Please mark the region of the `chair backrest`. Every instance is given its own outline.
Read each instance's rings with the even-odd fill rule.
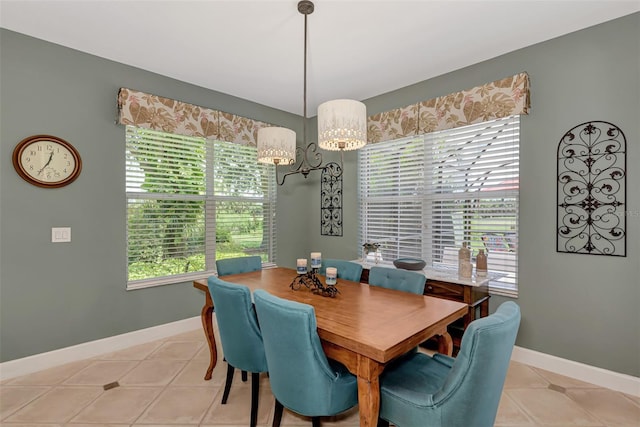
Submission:
[[[337,277],[343,279],[356,282],[360,282],[360,280],[363,268],[360,264],[353,262],[344,260],[332,259],[322,259],[322,264],[319,270],[319,274],[326,275],[326,267],[333,267],[337,268]]]
[[[250,291],[247,286],[226,282],[212,275],[208,280],[208,287],[214,303],[217,322],[225,359],[233,367],[246,371],[258,373],[267,371],[267,364],[264,352],[263,340],[251,299]]]
[[[513,300],[501,303],[496,312],[487,317],[475,320],[469,324],[463,336],[460,349],[452,368],[441,389],[433,395],[434,406],[442,406],[442,425],[461,426],[466,425],[493,426],[497,412],[512,352],[521,318],[519,306]]]
[[[383,287],[412,293],[421,295],[423,294],[426,281],[426,277],[420,273],[412,271],[383,267],[371,267],[368,281],[370,285]]]
[[[319,416],[337,413],[348,408],[357,401],[355,387],[353,391],[353,402],[336,402],[336,399],[344,400],[344,391],[335,391],[332,387],[340,378],[330,365],[323,350],[317,331],[315,311],[312,306],[276,297],[263,290],[255,290],[253,296],[263,336],[265,350],[269,371],[270,385],[275,398],[285,407],[305,416]]]
[[[256,271],[262,270],[262,261],[260,256],[248,256],[244,257],[231,258],[216,260],[216,269],[219,276],[224,276],[234,274]]]

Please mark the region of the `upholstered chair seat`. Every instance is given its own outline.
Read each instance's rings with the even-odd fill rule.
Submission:
[[[509,301],[500,305],[494,314],[471,322],[463,336],[459,353],[455,359],[441,354],[430,356],[423,353],[414,353],[389,366],[380,376],[381,392],[380,415],[379,427],[388,426],[389,421],[398,427],[448,427],[459,426],[490,427],[494,424],[511,355],[520,322],[520,310],[515,302]]]
[[[328,360],[323,350],[317,331],[315,312],[312,306],[276,297],[263,290],[255,290],[254,295],[255,305],[262,332],[271,388],[276,401],[273,423],[273,427],[279,427],[284,407],[301,415],[311,417],[315,426],[319,426],[319,417],[336,415],[358,404],[357,389],[357,379],[340,363]]]
[[[337,268],[337,277],[342,279],[356,282],[360,282],[362,272],[363,268],[360,264],[353,262],[344,260],[332,259],[322,259],[322,265],[318,272],[322,275],[326,275],[326,267],[333,267]]]
[[[227,375],[221,404],[226,404],[230,392],[235,368],[243,370],[243,380],[247,379],[244,372],[251,372],[251,403],[250,426],[255,427],[257,419],[260,373],[268,372],[262,336],[253,305],[250,291],[247,286],[226,282],[212,275],[208,280],[208,287],[214,303],[216,316],[224,357],[227,363]]]
[[[378,286],[412,293],[422,295],[424,292],[424,288],[426,281],[426,277],[422,274],[417,272],[399,269],[375,266],[370,268],[368,283],[373,286]]]
[[[247,272],[258,271],[262,269],[262,261],[260,256],[248,256],[244,257],[229,258],[216,260],[216,269],[219,276],[223,276]]]

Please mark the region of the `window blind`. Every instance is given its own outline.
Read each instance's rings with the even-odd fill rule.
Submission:
[[[490,288],[493,293],[516,296],[517,287],[518,208],[519,202],[519,115],[477,124],[368,146],[359,153],[361,242],[376,242],[381,244],[383,259],[389,262],[401,257],[424,258],[428,265],[436,267],[457,267],[457,249],[466,241],[475,256],[481,248],[488,254],[488,267],[490,271],[503,274],[502,278],[491,282]]]

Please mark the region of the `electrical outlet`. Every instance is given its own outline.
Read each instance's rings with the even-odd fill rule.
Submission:
[[[71,242],[71,227],[52,227],[51,232],[51,241],[55,243],[66,242]]]

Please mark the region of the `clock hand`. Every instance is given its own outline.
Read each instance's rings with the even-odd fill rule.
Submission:
[[[46,164],[38,171],[38,175],[40,175],[47,166],[51,163],[54,154],[55,153],[51,152],[50,156]]]

